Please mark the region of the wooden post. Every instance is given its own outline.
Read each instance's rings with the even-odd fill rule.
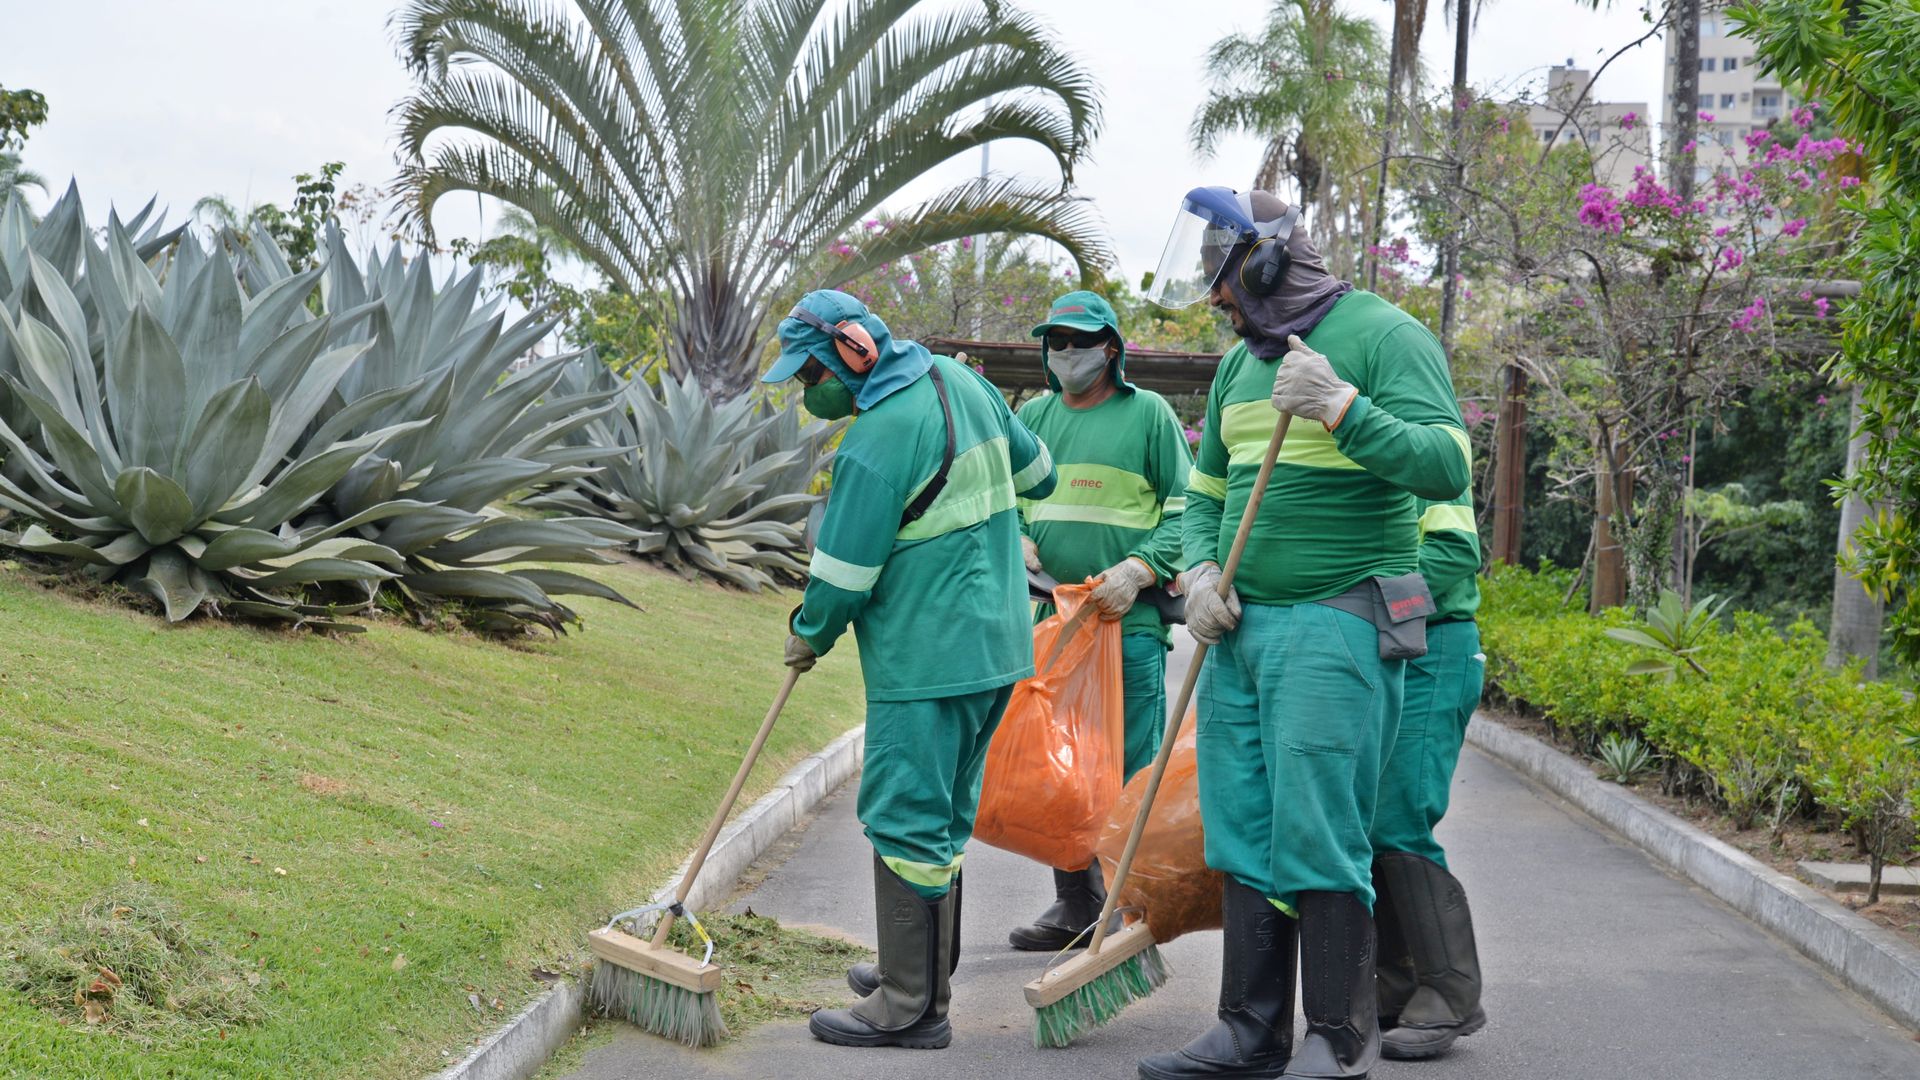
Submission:
[[[1526,409],[1527,375],[1518,365],[1509,365],[1504,372],[1496,422],[1494,478],[1490,495],[1493,523],[1491,560],[1521,565],[1527,442],[1527,420]]]

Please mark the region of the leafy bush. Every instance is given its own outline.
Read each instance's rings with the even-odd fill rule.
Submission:
[[[1736,611],[1729,626],[1707,619],[1689,625],[1686,648],[1712,676],[1653,680],[1629,677],[1635,652],[1611,639],[1612,631],[1630,626],[1632,614],[1618,608],[1593,618],[1576,597],[1571,608],[1560,606],[1572,575],[1501,566],[1485,578],[1481,622],[1491,699],[1538,713],[1586,753],[1597,753],[1609,738],[1640,738],[1666,759],[1663,781],[1669,793],[1701,796],[1726,810],[1743,829],[1768,812],[1776,827],[1807,803],[1828,822],[1850,831],[1875,867],[1912,849],[1920,785],[1920,752],[1903,743],[1902,735],[1920,716],[1920,708],[1896,687],[1862,681],[1857,666],[1837,672],[1824,667],[1824,637],[1805,621],[1779,633],[1762,614]]]
[[[569,394],[612,386],[625,406],[582,427],[574,439],[605,472],[556,485],[523,501],[529,507],[605,517],[637,530],[631,551],[656,558],[687,575],[706,574],[747,589],[804,578],[803,527],[808,507],[822,497],[811,487],[832,457],[833,437],[843,425],[802,421],[795,410],[744,397],[719,402],[709,397],[694,378],[661,377],[658,393],[641,377],[623,380],[589,357],[572,364],[567,377]]]

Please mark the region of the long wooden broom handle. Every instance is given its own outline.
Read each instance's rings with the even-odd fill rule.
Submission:
[[[1110,920],[1140,844],[1189,704],[1192,700],[1209,646],[1198,642],[1176,703],[1168,719],[1162,745],[1154,761],[1145,791],[1087,951],[1088,955],[1098,955],[1106,939]],[[1250,494],[1217,586],[1218,594],[1224,599],[1229,593],[1290,424],[1291,414],[1281,413]]]
[[[725,824],[738,797],[796,684],[801,673],[799,669],[790,667],[781,688],[768,711],[737,772],[675,892],[675,905],[683,905],[712,847]],[[670,909],[662,915],[650,944],[655,948],[663,946],[676,916]]]

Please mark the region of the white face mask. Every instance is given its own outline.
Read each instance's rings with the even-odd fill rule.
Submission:
[[[1067,394],[1085,393],[1097,383],[1110,361],[1105,345],[1081,349],[1050,349],[1046,365]]]

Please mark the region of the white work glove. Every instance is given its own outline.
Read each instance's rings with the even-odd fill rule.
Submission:
[[[1320,420],[1329,432],[1336,428],[1359,392],[1356,388],[1338,377],[1326,357],[1310,348],[1295,334],[1288,338],[1290,351],[1284,356],[1276,374],[1271,400],[1274,408],[1283,413]]]
[[[1040,573],[1044,572],[1037,545],[1029,536],[1021,535],[1021,543],[1025,565],[1028,570],[1035,573]]]
[[[1143,561],[1135,557],[1130,557],[1101,573],[1101,583],[1093,588],[1090,598],[1105,620],[1117,620],[1124,616],[1135,603],[1140,591],[1156,583],[1156,574]]]
[[[1217,590],[1222,570],[1215,562],[1204,562],[1192,568],[1180,577],[1180,588],[1186,599],[1185,613],[1188,630],[1197,641],[1209,646],[1218,645],[1224,634],[1236,628],[1240,620],[1242,609],[1236,590],[1230,588],[1225,598],[1220,597]]]
[[[790,634],[786,642],[784,656],[784,664],[803,673],[812,669],[817,661],[817,655],[809,644],[797,634]]]

